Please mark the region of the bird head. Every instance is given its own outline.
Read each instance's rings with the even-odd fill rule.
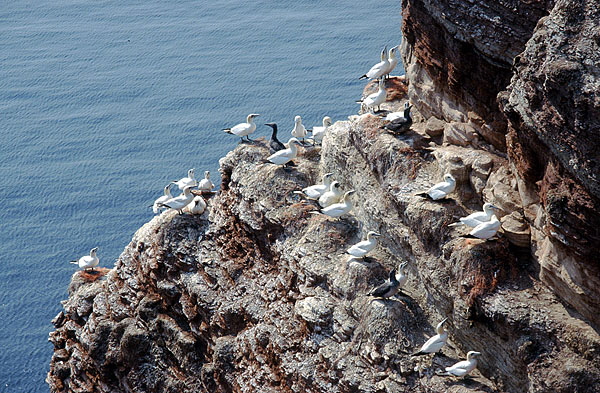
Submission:
[[[298,124],[302,122],[302,120],[301,116],[297,115],[299,116],[295,116],[294,120],[296,124]]]
[[[100,247],[95,247],[90,250],[90,255],[94,256],[98,250],[99,248]]]
[[[189,178],[193,178],[194,176],[195,169],[193,168],[191,169],[189,169],[188,172],[188,176]]]
[[[379,237],[382,235],[374,231],[369,231],[367,235],[367,237]]]
[[[476,357],[480,356],[482,354],[479,352],[473,351],[469,351],[467,354],[467,359],[469,360]]]
[[[252,121],[257,117],[261,115],[257,114],[249,114],[247,117],[247,122],[250,122]]]
[[[456,181],[454,177],[451,174],[447,173],[444,176],[444,180],[448,182],[454,182]]]
[[[264,124],[276,130],[277,128],[277,124],[275,123],[266,123]]]
[[[323,126],[327,127],[332,125],[332,120],[329,116],[325,116],[323,119]]]
[[[210,171],[205,171],[204,174],[206,179],[209,179],[210,177]]]
[[[291,146],[292,144],[296,144],[300,145],[300,141],[298,139],[294,138],[290,138],[288,142],[288,146]]]

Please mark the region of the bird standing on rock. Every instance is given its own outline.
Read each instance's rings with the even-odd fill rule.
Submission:
[[[291,138],[288,142],[288,148],[278,151],[273,154],[266,159],[274,164],[281,165],[285,165],[291,161],[292,159],[296,158],[298,151],[297,145],[301,143],[295,138]]]
[[[159,207],[164,207],[176,210],[181,214],[183,213],[183,209],[189,204],[191,203],[195,196],[191,192],[191,188],[194,186],[186,186],[181,194],[164,202],[159,204]]]
[[[164,187],[164,195],[156,199],[152,206],[154,214],[158,214],[160,209],[159,205],[173,197],[170,191],[171,182]]]
[[[363,110],[368,110],[373,113],[375,112],[374,108],[377,107],[377,113],[380,109],[380,105],[386,101],[387,94],[386,90],[384,86],[384,80],[380,78],[378,85],[378,92],[371,94],[365,98],[361,100],[357,101],[357,103],[360,103]]]
[[[96,248],[91,249],[89,255],[83,256],[76,261],[70,261],[70,263],[75,264],[76,264],[82,269],[86,270],[90,267],[93,272],[95,267],[99,264],[99,259],[96,254],[98,249],[98,247],[94,247]]]
[[[464,235],[461,237],[470,238],[474,238],[487,240],[490,239],[496,235],[501,226],[501,223],[498,219],[496,215],[492,215],[490,221],[480,223],[475,227],[471,231],[468,235]]]
[[[183,211],[192,214],[202,214],[205,210],[207,206],[206,202],[202,196],[198,195],[199,196],[195,196],[191,203],[184,207]]]
[[[397,50],[399,46],[394,46],[389,50],[388,57],[388,66],[385,70],[383,76],[384,78],[388,79],[391,73],[397,65],[399,60],[396,56],[396,50]]]
[[[362,75],[359,79],[374,79],[381,78],[387,71],[389,67],[389,62],[387,56],[387,45],[382,51],[380,57],[381,61],[373,66],[371,68],[366,74]]]
[[[210,171],[205,171],[205,178],[200,181],[198,185],[198,189],[203,193],[210,193],[215,187],[214,183],[210,180]]]
[[[185,177],[177,181],[170,182],[173,184],[176,184],[180,190],[182,190],[186,187],[189,186],[194,187],[198,184],[196,179],[195,178],[195,171],[193,168],[188,170],[188,172],[187,177]]]
[[[456,185],[456,181],[451,174],[448,173],[444,175],[444,181],[438,183],[433,186],[426,192],[417,194],[419,196],[426,197],[433,200],[438,200],[444,198],[449,194],[455,190]]]
[[[409,262],[405,261],[399,264],[398,272],[395,277],[398,282],[398,291],[402,291],[401,290],[404,286],[408,280],[408,274],[406,270],[408,263]]]
[[[294,120],[295,124],[293,130],[291,131],[291,135],[296,138],[302,139],[303,142],[307,134],[307,130],[306,129],[302,123],[302,119],[301,116],[295,116]]]
[[[471,214],[466,217],[459,218],[459,222],[448,224],[453,227],[458,226],[467,226],[473,228],[482,223],[490,221],[493,215],[495,210],[500,210],[499,208],[490,203],[485,203],[483,206],[483,211],[476,212]]]
[[[319,197],[318,202],[321,208],[325,208],[340,202],[343,195],[339,182],[333,181],[330,186],[328,190]]]
[[[310,199],[317,200],[330,188],[331,182],[332,173],[328,173],[323,176],[323,183],[311,186],[305,188],[300,191],[295,191],[293,192],[304,196]]]
[[[448,332],[444,330],[443,324],[448,320],[446,318],[439,323],[436,327],[436,332],[437,334],[433,336],[428,340],[424,343],[419,351],[412,354],[412,356],[419,356],[437,352],[445,345],[448,338]]]
[[[369,295],[377,298],[381,298],[385,299],[394,296],[398,291],[399,283],[395,276],[395,272],[394,268],[389,274],[389,278],[387,282],[381,285],[369,293]]]
[[[377,243],[377,238],[381,236],[379,233],[370,230],[367,234],[367,239],[359,242],[360,243],[355,244],[348,249],[347,252],[349,254],[354,258],[363,258],[371,251],[376,247]]]
[[[286,148],[284,144],[278,140],[277,136],[278,128],[277,124],[275,123],[266,123],[264,124],[272,128],[272,133],[271,137],[269,141],[269,150],[271,154],[284,149]]]
[[[332,120],[329,116],[325,116],[322,121],[322,126],[316,126],[311,130],[307,131],[312,132],[313,138],[313,145],[318,144],[316,143],[321,144],[324,137],[328,129],[332,124]]]
[[[254,132],[256,128],[256,124],[254,123],[254,119],[261,115],[257,114],[249,114],[245,123],[241,123],[231,128],[222,129],[227,133],[239,136],[243,142],[243,137],[246,137],[248,141],[252,141],[251,140],[248,135]]]
[[[351,190],[346,192],[339,203],[335,203],[327,207],[320,210],[320,212],[309,212],[316,215],[321,213],[331,217],[337,218],[343,215],[348,213],[352,210],[353,206],[352,202],[350,200],[350,195],[354,194],[356,190]]]
[[[410,112],[412,105],[407,101],[404,106],[404,111],[402,116],[398,116],[390,117],[391,114],[386,117],[386,120],[392,120],[387,124],[383,127],[395,133],[402,133],[410,129],[413,122]]]
[[[444,369],[447,370],[443,373],[439,373],[438,375],[450,376],[461,377],[465,377],[477,367],[477,357],[481,355],[481,352],[472,351],[467,352],[467,359],[463,361],[458,362],[451,366]]]

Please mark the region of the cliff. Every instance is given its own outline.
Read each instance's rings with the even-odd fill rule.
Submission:
[[[294,167],[285,169],[263,162],[269,153],[263,142],[240,145],[221,160],[222,190],[209,201],[208,213],[198,216],[163,213],[140,228],[111,271],[96,281],[76,272],[50,338],[55,350],[47,380],[52,392],[489,392],[600,392],[598,316],[598,263],[592,256],[597,247],[598,197],[594,183],[598,159],[596,118],[587,118],[598,111],[594,62],[585,63],[595,45],[596,5],[583,2],[580,8],[541,2],[434,2],[409,0],[404,3],[403,48],[407,77],[389,80],[387,110],[398,110],[408,96],[417,109],[412,130],[397,136],[383,130],[381,117],[365,114],[335,123],[321,147],[302,149]],[[352,214],[336,220],[309,213],[316,207],[293,192],[316,182],[328,171],[345,189],[356,189]],[[503,235],[496,241],[467,240],[458,236],[465,231],[447,226],[480,206],[486,200],[502,208]],[[366,294],[404,260],[409,261],[408,296],[376,301]],[[475,378],[457,381],[436,375],[435,371],[462,359],[469,349],[482,352]],[[448,316],[449,344],[435,359],[410,357],[434,331],[433,326]],[[449,200],[434,203],[414,195],[451,172],[459,184]],[[345,251],[372,229],[383,235],[375,251],[364,261],[349,261]],[[563,82],[569,95],[558,94]]]

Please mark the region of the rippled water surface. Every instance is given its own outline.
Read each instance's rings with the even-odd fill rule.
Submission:
[[[400,44],[400,1],[177,1],[40,1],[20,0],[0,3],[0,174],[3,208],[0,213],[0,392],[48,392],[44,380],[53,349],[47,338],[52,328],[50,321],[61,309],[60,301],[66,298],[69,280],[76,267],[68,263],[98,245],[101,265],[111,267],[135,231],[152,217],[148,207],[169,180],[183,177],[192,166],[198,174],[210,169],[218,182],[218,160],[239,142],[220,130],[243,121],[248,113],[261,113],[257,136],[270,134],[264,122],[278,122],[283,139],[288,137],[296,114],[302,115],[308,125],[317,125],[325,114],[340,121],[355,113],[364,83],[357,80],[377,60],[382,46]]]

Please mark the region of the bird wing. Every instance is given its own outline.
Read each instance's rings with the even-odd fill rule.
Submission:
[[[376,297],[380,297],[385,295],[390,291],[391,287],[391,283],[387,282],[379,286],[370,293],[370,295]]]
[[[466,360],[457,363],[451,366],[446,368],[445,370],[449,373],[456,376],[463,376],[468,372],[470,367],[471,367],[471,362]]]
[[[436,352],[440,349],[442,348],[445,343],[445,341],[441,338],[439,334],[436,334],[423,344],[420,351],[423,352],[431,353]]]
[[[476,212],[471,214],[466,217],[460,218],[460,222],[466,225],[471,227],[475,227],[483,222],[489,221],[487,214],[484,212]]]
[[[470,235],[477,237],[481,239],[487,239],[495,235],[500,227],[500,221],[496,222],[486,221],[488,222],[483,222],[477,225],[470,233]]]
[[[251,125],[247,123],[241,123],[231,128],[231,133],[232,133],[239,136],[240,135],[245,136],[245,133],[249,131],[251,127]]]
[[[371,67],[371,68],[366,74],[368,78],[376,78],[382,75],[383,75],[389,64],[390,63],[386,61],[382,61]]]
[[[427,192],[430,197],[434,200],[436,200],[444,198],[447,194],[447,192],[445,192],[442,190],[434,188],[432,188]]]

